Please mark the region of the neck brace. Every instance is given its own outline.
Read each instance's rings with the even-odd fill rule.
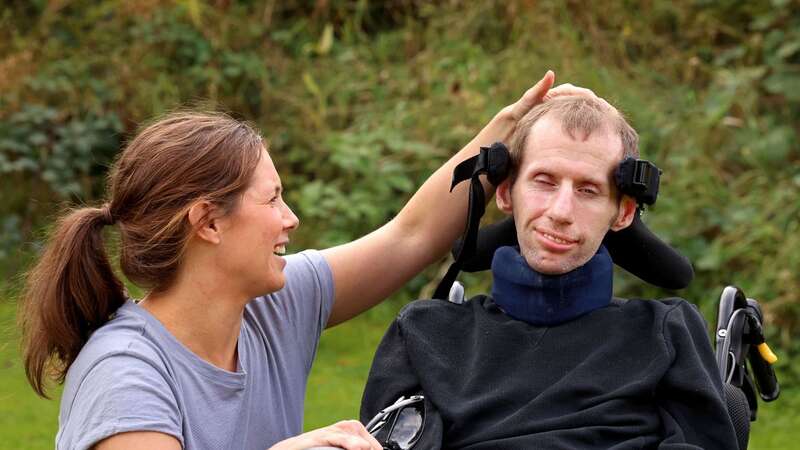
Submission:
[[[612,261],[607,250],[602,245],[596,254],[584,265],[572,271],[559,275],[546,275],[538,272],[529,266],[517,247],[501,247],[495,252],[491,267],[494,280],[492,290],[493,300],[506,314],[515,319],[539,326],[552,326],[572,320],[610,303],[613,289],[613,272]]]

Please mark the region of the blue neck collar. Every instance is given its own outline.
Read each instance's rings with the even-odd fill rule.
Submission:
[[[495,253],[492,262],[493,283],[492,294],[494,302],[508,315],[515,319],[539,326],[550,326],[569,321],[609,304],[613,293],[613,272],[612,261],[606,249],[602,245],[596,254],[584,265],[570,272],[560,275],[544,275],[532,269],[516,247],[500,247]]]

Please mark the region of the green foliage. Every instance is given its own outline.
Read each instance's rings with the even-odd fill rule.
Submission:
[[[89,114],[84,117],[61,118],[57,109],[37,105],[25,105],[22,110],[11,115],[7,121],[0,122],[0,174],[13,178],[33,177],[39,182],[46,185],[54,192],[63,197],[67,197],[71,194],[89,197],[100,190],[94,189],[97,180],[101,180],[108,162],[119,149],[119,136],[121,125],[116,115],[112,113],[101,117]]]

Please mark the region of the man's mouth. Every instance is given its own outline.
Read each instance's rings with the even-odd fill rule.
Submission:
[[[549,240],[550,240],[559,244],[566,245],[572,244],[576,241],[565,238],[557,236],[547,232],[541,232],[540,230],[540,234],[542,235]]]
[[[282,256],[286,253],[286,249],[285,245],[278,245],[274,247],[273,254],[278,256]]]
[[[555,252],[565,252],[571,249],[578,241],[567,236],[548,231],[541,230],[537,230],[538,239],[544,249]]]

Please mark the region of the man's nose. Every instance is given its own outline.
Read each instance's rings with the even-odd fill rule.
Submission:
[[[565,184],[560,186],[558,190],[552,198],[551,196],[551,203],[547,211],[547,214],[549,218],[556,222],[563,223],[572,223],[574,210],[574,193],[572,188],[567,184]]]

